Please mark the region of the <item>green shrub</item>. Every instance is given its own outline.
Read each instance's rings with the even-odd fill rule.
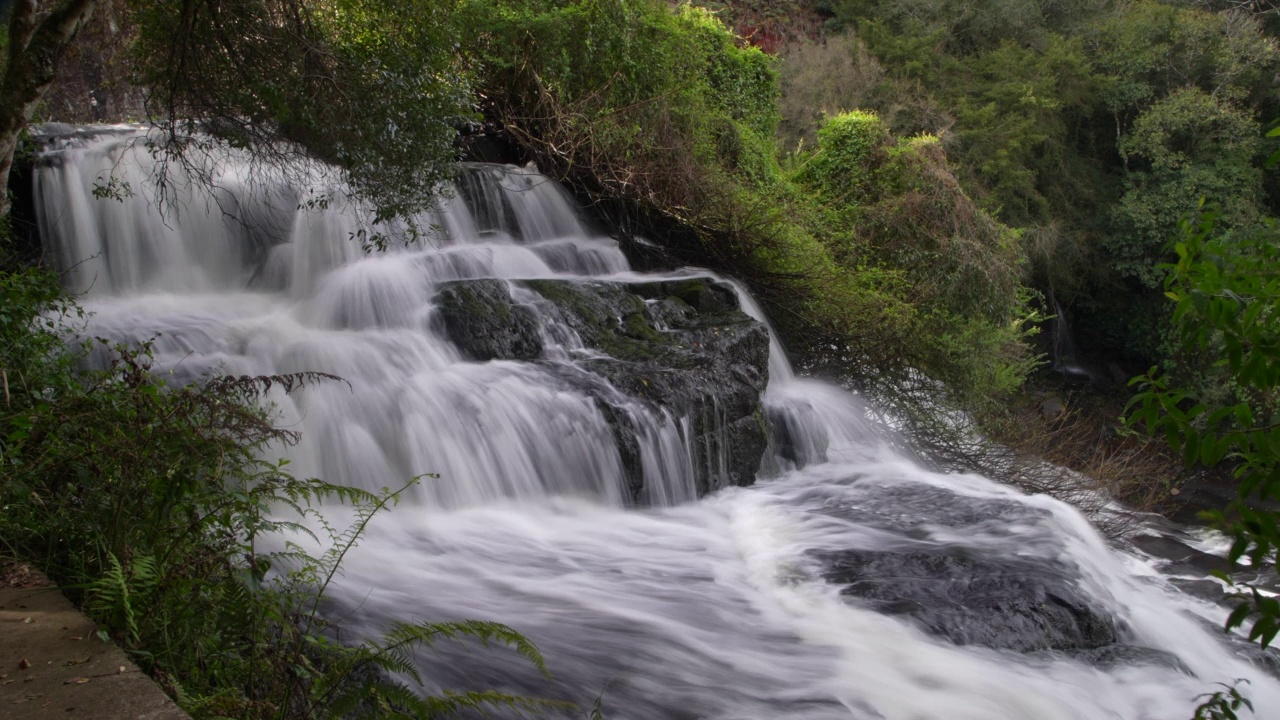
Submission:
[[[818,147],[793,176],[819,210],[811,222],[835,263],[831,271],[842,279],[824,282],[822,314],[842,340],[823,339],[841,348],[856,374],[883,387],[896,382],[913,385],[907,375],[917,372],[945,384],[950,400],[975,410],[996,411],[997,399],[1014,391],[1038,362],[1025,345],[1025,321],[1030,317],[1029,296],[1020,283],[1021,257],[1017,235],[981,209],[960,188],[937,136],[924,136],[895,140],[875,114],[858,110],[828,118],[818,132]]]
[[[876,318],[864,314],[844,315],[848,337],[874,337],[884,344],[886,331],[895,336],[890,345],[909,366],[949,385],[954,396],[971,400],[1002,395],[1015,389],[1035,363],[1023,344],[1022,322],[1030,313],[1019,281],[1022,258],[1015,233],[992,218],[967,197],[952,172],[938,138],[924,135],[900,141],[891,137],[875,114],[858,111],[829,118],[819,131],[818,149],[793,176],[820,207],[820,234],[844,274],[861,290],[841,298],[853,308],[872,286],[885,312]],[[875,362],[892,364],[887,357]]]
[[[470,50],[490,117],[536,131],[536,139],[559,148],[559,162],[588,162],[588,169],[603,178],[611,176],[610,164],[641,165],[646,171],[633,178],[636,193],[662,194],[665,185],[686,186],[694,172],[687,165],[692,160],[729,172],[767,179],[772,158],[771,142],[777,125],[778,76],[773,59],[753,47],[743,46],[706,10],[686,5],[674,10],[655,0],[587,0],[540,2],[469,2],[459,12],[459,24],[479,39]]]
[[[1140,114],[1118,145],[1129,169],[1126,179],[1126,191],[1114,208],[1114,232],[1105,240],[1114,266],[1121,274],[1154,289],[1160,286],[1165,272],[1156,266],[1162,261],[1167,239],[1176,233],[1178,220],[1204,197],[1222,205],[1221,229],[1257,227],[1263,217],[1261,156],[1262,139],[1256,122],[1245,112],[1192,86],[1173,92]]]
[[[952,171],[937,137],[921,136],[901,141],[890,152],[890,160],[881,177],[882,198],[867,212],[874,228],[875,253],[881,262],[906,269],[919,303],[966,317],[983,318],[1002,324],[1015,318],[1022,259],[1016,232],[996,221],[967,197]]]
[[[852,205],[862,201],[870,191],[880,165],[884,162],[889,135],[880,118],[871,112],[853,111],[828,118],[817,131],[817,151],[796,176],[798,181],[813,187],[823,193],[826,204]]]

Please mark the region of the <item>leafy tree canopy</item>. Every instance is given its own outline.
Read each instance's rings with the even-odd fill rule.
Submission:
[[[457,127],[473,117],[470,88],[449,18],[459,3],[449,0],[116,0],[111,9],[125,16],[132,30],[133,82],[144,90],[146,115],[165,132],[155,148],[163,161],[183,161],[192,149],[209,150],[208,138],[216,138],[268,162],[321,160],[339,167],[351,195],[372,205],[379,220],[410,214],[430,204],[442,181],[450,177]],[[16,0],[10,23],[8,71],[0,91],[0,153],[10,159],[18,135],[34,114],[38,101],[53,79],[59,57],[100,3],[92,0]]]

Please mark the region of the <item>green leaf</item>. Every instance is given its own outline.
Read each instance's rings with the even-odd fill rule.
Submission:
[[[1230,632],[1235,628],[1240,627],[1253,611],[1252,605],[1246,602],[1236,606],[1230,614],[1224,624],[1224,632]]]
[[[1209,436],[1202,439],[1201,446],[1201,455],[1200,459],[1201,463],[1207,467],[1212,467],[1217,465],[1224,457],[1227,449],[1227,444],[1213,437]]]
[[[1184,464],[1190,466],[1195,464],[1201,456],[1200,445],[1200,437],[1198,432],[1193,428],[1188,427],[1184,429],[1183,438],[1183,460]]]

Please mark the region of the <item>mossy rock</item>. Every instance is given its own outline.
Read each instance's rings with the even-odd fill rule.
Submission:
[[[574,335],[584,348],[574,365],[546,362],[546,369],[594,400],[611,427],[637,504],[646,500],[638,432],[631,419],[637,401],[642,407],[661,408],[688,422],[700,494],[728,485],[747,485],[753,483],[767,445],[761,398],[767,382],[769,339],[766,327],[742,312],[734,288],[709,276],[665,281],[630,283],[584,280],[525,280],[517,283],[536,297],[528,304],[514,303],[506,281],[472,280],[446,284],[436,297],[438,327],[471,359],[538,360],[543,354],[543,331],[575,348]]]
[[[484,279],[446,283],[435,297],[436,310],[435,321],[468,359],[480,361],[497,360],[534,360],[542,355],[543,350],[537,318],[531,308],[513,303],[506,281]]]
[[[766,385],[769,347],[767,328],[742,312],[734,288],[709,276],[684,279],[641,283],[555,280],[524,281],[520,283],[547,300],[540,312],[549,320],[572,328],[586,347],[609,356],[584,359],[581,364],[608,381],[610,387],[646,404],[666,409],[691,421],[693,452],[698,458],[698,488],[701,494],[725,485],[752,484],[767,444],[760,399]],[[610,407],[605,412],[615,430],[620,448],[635,450],[635,429],[629,426],[626,413]],[[638,459],[632,462],[624,451],[624,458],[637,502],[645,494]],[[601,393],[594,393],[598,403],[608,407],[609,400]],[[705,459],[726,458],[723,468]]]
[[[665,299],[679,301],[700,314],[708,313],[718,315],[740,310],[736,293],[730,285],[707,278],[697,277],[687,279],[635,284],[629,287],[633,292],[647,299]]]

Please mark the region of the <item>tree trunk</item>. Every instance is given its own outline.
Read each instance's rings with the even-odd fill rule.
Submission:
[[[62,54],[88,19],[97,4],[97,0],[63,0],[40,18],[38,0],[16,0],[12,8],[8,30],[10,43],[8,67],[0,88],[0,190],[0,218],[6,217],[10,210],[8,180],[19,136],[30,120],[39,102],[52,83]]]

